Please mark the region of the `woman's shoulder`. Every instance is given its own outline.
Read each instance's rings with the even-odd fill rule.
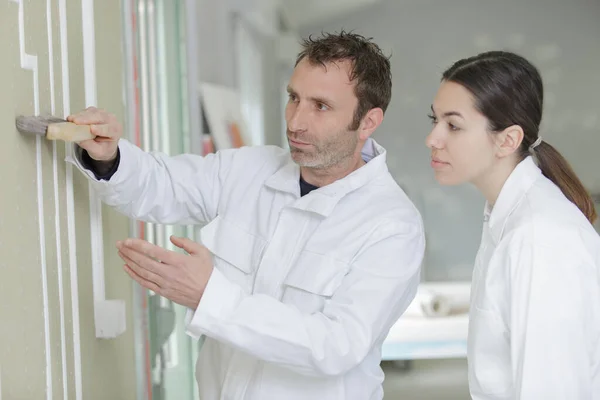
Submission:
[[[530,265],[541,262],[549,267],[553,264],[564,264],[584,266],[586,270],[600,271],[600,237],[589,222],[578,210],[569,210],[570,206],[560,210],[542,205],[538,207],[530,204],[514,211],[507,223],[497,250],[505,254],[504,260],[522,269],[522,263]]]
[[[510,240],[522,240],[526,237],[531,244],[542,246],[557,246],[562,247],[568,244],[585,244],[600,247],[600,238],[594,228],[577,206],[565,197],[560,190],[549,181],[543,179],[529,190],[515,207],[507,219],[503,236]]]

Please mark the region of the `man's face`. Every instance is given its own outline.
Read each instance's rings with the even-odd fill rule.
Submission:
[[[351,65],[349,61],[340,61],[323,65],[317,64],[313,65],[307,59],[303,59],[296,67],[288,85],[289,100],[286,109],[287,136],[293,159],[299,166],[320,169],[324,169],[338,164],[359,151],[359,132],[348,129],[352,123],[358,100],[354,92],[354,83],[349,80]]]

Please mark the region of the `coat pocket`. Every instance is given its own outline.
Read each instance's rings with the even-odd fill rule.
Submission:
[[[318,312],[322,310],[326,300],[332,297],[341,284],[345,276],[349,270],[349,264],[335,259],[331,256],[319,254],[308,251],[304,251],[300,253],[297,261],[284,280],[285,289],[283,299],[284,303],[294,304],[303,311],[308,312]]]
[[[214,266],[220,270],[225,276],[233,282],[242,285],[250,292],[254,274],[262,256],[266,243],[264,240],[246,231],[235,224],[227,220],[221,216],[217,217],[201,229],[201,243],[213,254]]]

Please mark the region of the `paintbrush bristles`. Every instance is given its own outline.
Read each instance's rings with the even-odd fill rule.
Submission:
[[[18,116],[16,119],[16,127],[18,131],[24,134],[30,134],[43,136],[46,135],[47,129],[49,124],[64,122],[66,120],[50,116]]]

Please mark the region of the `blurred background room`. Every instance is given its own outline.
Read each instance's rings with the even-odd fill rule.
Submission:
[[[62,143],[33,143],[13,134],[15,113],[28,110],[65,115],[93,104],[111,110],[123,121],[127,138],[144,149],[172,154],[189,153],[202,154],[245,145],[287,145],[285,121],[286,88],[303,37],[346,29],[373,38],[392,59],[393,96],[384,121],[373,137],[388,150],[388,164],[392,174],[420,210],[425,224],[427,243],[420,289],[411,307],[392,329],[383,347],[385,400],[468,400],[466,348],[470,278],[482,228],[484,199],[473,186],[445,187],[435,183],[424,138],[432,128],[427,117],[443,71],[458,59],[489,50],[510,50],[527,57],[539,68],[545,83],[545,106],[541,134],[567,158],[590,192],[600,199],[600,0],[101,0],[1,0],[0,5],[0,47],[5,55],[0,63],[1,100],[0,126],[8,138],[0,150],[4,162],[0,181],[15,188],[0,199],[5,215],[0,218],[0,339],[4,345],[0,350],[0,399],[84,399],[198,400],[194,368],[199,344],[184,333],[185,309],[132,283],[122,270],[111,243],[131,234],[173,250],[168,238],[173,234],[195,238],[199,227],[159,225],[131,222],[87,195],[87,182],[63,162],[71,150]],[[110,316],[101,316],[98,304],[109,304]],[[18,164],[18,172],[8,171],[8,161]],[[29,241],[30,251],[23,251],[23,241]]]

